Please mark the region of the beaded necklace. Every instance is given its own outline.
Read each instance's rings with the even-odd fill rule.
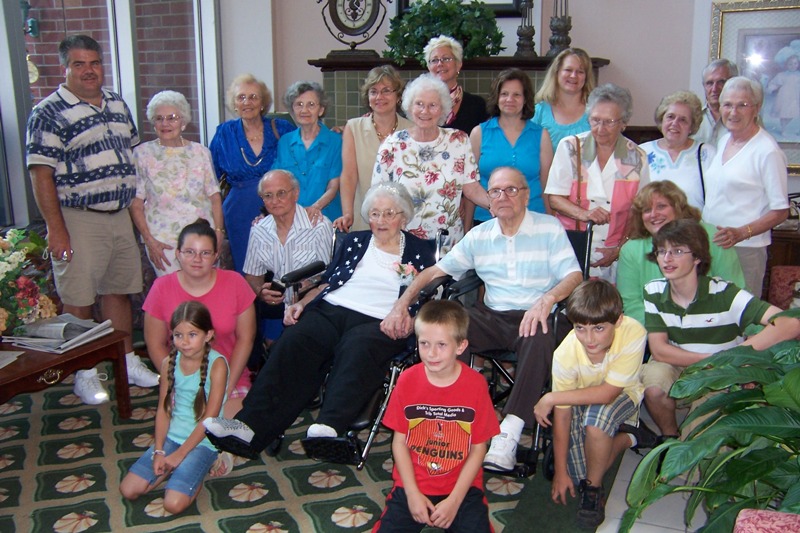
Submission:
[[[372,125],[375,131],[377,136],[381,141],[389,135],[393,134],[397,130],[398,122],[397,116],[395,113],[395,122],[391,130],[388,134],[381,134],[379,131],[374,119],[374,113],[371,113],[371,119]]]
[[[379,250],[375,244],[375,238],[373,237],[368,244],[368,252],[371,252],[373,259],[381,268],[394,269],[394,264],[396,262],[391,259],[387,261],[385,257],[378,253]],[[406,242],[405,236],[404,232],[400,232],[399,257],[402,259]],[[387,252],[382,253],[389,255],[394,255]]]

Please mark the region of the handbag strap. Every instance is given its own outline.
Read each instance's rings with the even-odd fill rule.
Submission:
[[[581,160],[581,149],[579,136],[575,135],[574,137],[576,142],[576,173],[577,182],[576,201],[576,205],[581,209],[582,193],[581,187],[582,183]],[[579,221],[575,218],[575,229],[580,231],[580,225]]]
[[[698,147],[697,154],[697,159],[700,179],[700,183],[702,192],[702,197],[704,203],[705,201],[705,190],[703,170],[701,158],[701,151],[704,143],[700,142]]]
[[[281,136],[277,129],[275,119],[271,119],[271,125],[273,133],[277,141],[278,140],[279,140]]]

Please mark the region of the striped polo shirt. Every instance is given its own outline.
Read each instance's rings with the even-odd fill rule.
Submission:
[[[81,100],[62,84],[57,91],[51,94],[32,110],[27,126],[27,166],[42,165],[53,168],[60,204],[64,207],[88,206],[99,210],[109,210],[127,208],[135,197],[136,171],[131,148],[140,141],[130,110],[119,95],[103,89],[103,100],[100,107]]]
[[[685,309],[672,301],[669,284],[666,279],[657,279],[646,284],[644,288],[645,326],[649,333],[666,332],[670,343],[691,352],[702,353],[715,353],[736,346],[744,340],[743,334],[746,327],[751,324],[759,324],[769,305],[746,291],[719,278],[711,278],[707,276],[698,276],[698,290],[695,298]]]

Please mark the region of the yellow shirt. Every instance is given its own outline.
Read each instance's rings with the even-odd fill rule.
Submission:
[[[554,353],[552,373],[552,388],[553,392],[575,390],[600,385],[604,382],[622,389],[637,406],[642,402],[644,388],[641,382],[640,374],[646,338],[646,331],[640,323],[632,318],[624,316],[621,325],[615,329],[614,340],[603,361],[599,363],[592,363],[588,357],[584,347],[577,338],[574,331],[570,332]]]

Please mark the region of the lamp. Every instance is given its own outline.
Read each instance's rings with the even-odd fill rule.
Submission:
[[[554,4],[553,15],[550,22],[551,36],[549,40],[551,47],[546,55],[549,57],[555,56],[565,49],[569,47],[571,40],[569,36],[569,31],[572,27],[571,22],[571,18],[568,14],[568,0],[554,0]]]
[[[537,57],[533,40],[535,33],[535,29],[533,23],[533,1],[523,0],[519,4],[519,10],[521,14],[521,18],[520,25],[517,30],[518,40],[517,45],[517,49],[514,55],[516,57]]]

